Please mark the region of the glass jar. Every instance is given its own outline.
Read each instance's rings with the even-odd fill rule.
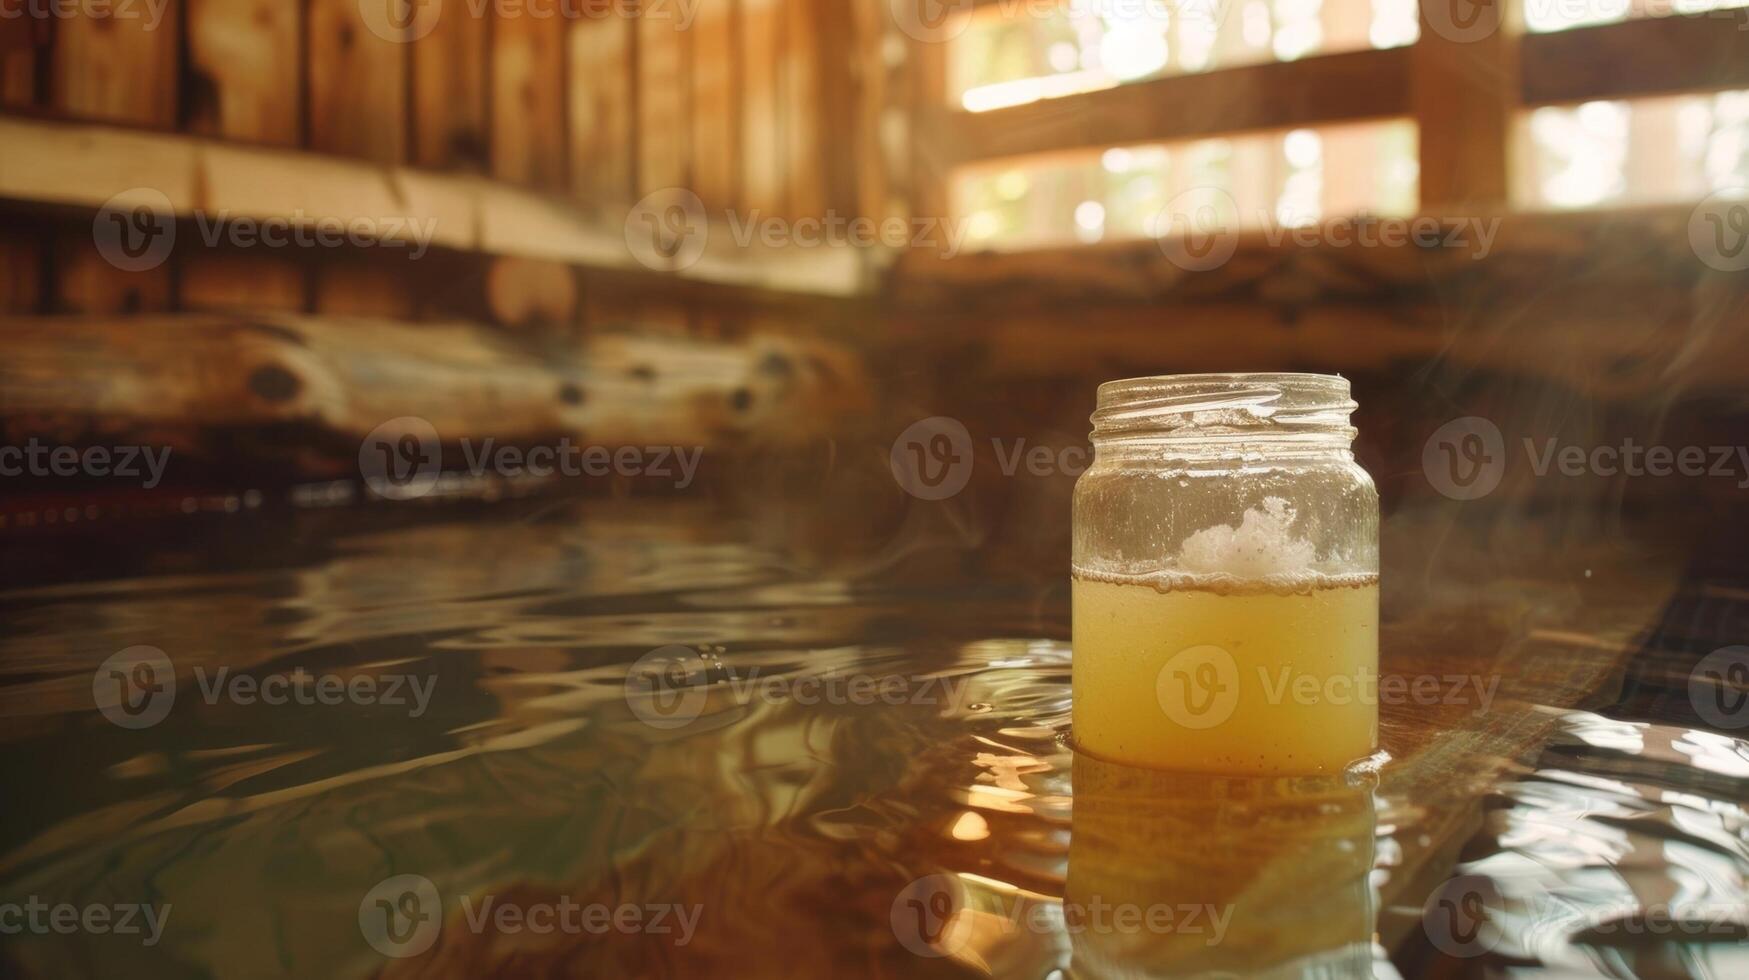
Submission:
[[[1244,775],[1332,772],[1369,755],[1376,749],[1378,672],[1378,497],[1372,480],[1353,458],[1350,385],[1340,377],[1305,374],[1172,375],[1110,382],[1100,386],[1093,422],[1094,463],[1076,482],[1073,524],[1073,731],[1077,749],[1108,760],[1156,768]]]

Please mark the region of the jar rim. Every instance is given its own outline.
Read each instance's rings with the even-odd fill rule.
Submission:
[[[1188,374],[1139,377],[1112,381],[1099,385],[1096,411],[1092,417],[1095,442],[1197,438],[1245,440],[1287,438],[1348,443],[1355,434],[1348,417],[1358,406],[1350,394],[1350,383],[1340,375],[1284,372]]]

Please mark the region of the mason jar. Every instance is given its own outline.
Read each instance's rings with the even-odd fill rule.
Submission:
[[[1114,762],[1164,769],[1248,775],[1334,772],[1377,749],[1379,502],[1372,479],[1353,457],[1350,385],[1342,377],[1285,373],[1164,376],[1108,382],[1100,387],[1093,422],[1094,463],[1075,484],[1073,527],[1073,736],[1077,750]]]

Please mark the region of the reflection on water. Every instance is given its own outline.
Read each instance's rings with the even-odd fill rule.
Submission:
[[[132,579],[14,589],[0,596],[0,730],[7,742],[0,927],[7,903],[153,909],[164,917],[157,942],[95,926],[23,928],[0,948],[0,972],[33,976],[950,975],[1418,975],[1436,958],[1460,976],[1510,964],[1620,976],[1743,975],[1748,750],[1725,733],[1539,706],[1508,682],[1491,710],[1509,722],[1466,729],[1446,709],[1382,710],[1381,736],[1392,759],[1378,771],[1336,780],[1224,780],[1135,772],[1070,752],[1067,590],[998,578],[824,575],[737,519],[688,505],[589,502],[447,524],[334,530],[311,548],[309,527],[250,526],[271,559],[212,568],[197,557]],[[94,705],[94,676],[117,651],[144,645],[163,651],[176,677],[160,722],[123,728]],[[1422,765],[1461,744],[1470,759],[1539,719],[1557,730],[1539,757],[1461,772]],[[1408,619],[1386,627],[1385,659],[1417,657],[1437,625]],[[1483,800],[1479,819],[1445,831],[1452,799]],[[1706,911],[1711,932],[1676,932]],[[1478,638],[1494,626],[1468,611]]]

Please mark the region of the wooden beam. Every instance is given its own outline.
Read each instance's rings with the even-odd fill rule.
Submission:
[[[691,266],[671,272],[651,272],[626,247],[624,208],[589,215],[568,199],[472,176],[449,175],[276,149],[243,147],[184,136],[0,116],[0,200],[95,210],[121,192],[146,186],[163,192],[177,217],[276,219],[309,223],[324,219],[364,219],[390,235],[398,227],[404,240],[428,232],[430,246],[466,252],[545,259],[583,267],[652,276],[653,282],[678,279],[750,289],[841,297],[862,294],[870,287],[868,250],[838,247],[767,247],[756,241],[741,248],[726,225],[713,225],[704,254]]]
[[[1518,36],[1505,22],[1504,2],[1471,3],[1467,0],[1431,0],[1422,4],[1420,39],[1409,51],[1411,102],[1419,133],[1419,183],[1421,210],[1436,213],[1455,209],[1460,213],[1506,210],[1510,195],[1509,166],[1515,118],[1518,108]],[[1458,16],[1460,8],[1469,19]]]
[[[1552,33],[1527,35],[1523,38],[1522,99],[1528,105],[1749,87],[1749,24],[1744,11],[1718,11],[1719,16],[1676,16],[1637,20]]]
[[[976,114],[943,106],[925,112],[920,135],[926,155],[956,162],[1147,142],[1180,140],[1219,134],[1404,115],[1413,108],[1409,95],[1410,49],[1400,48],[1335,54],[1192,75],[1174,76]]]

